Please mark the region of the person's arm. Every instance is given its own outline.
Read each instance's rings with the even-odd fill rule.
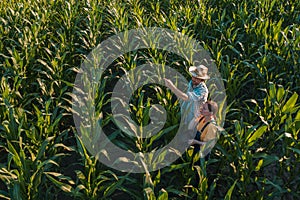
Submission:
[[[189,145],[193,145],[197,144],[198,145],[202,145],[206,144],[206,142],[202,142],[194,139],[192,139],[188,141]]]
[[[164,79],[165,81],[166,88],[167,87],[179,98],[185,101],[187,101],[189,99],[188,95],[183,92],[176,87],[171,80],[170,80],[166,78]]]

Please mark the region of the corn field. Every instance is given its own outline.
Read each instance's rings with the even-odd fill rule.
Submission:
[[[300,2],[279,0],[188,0],[184,1],[174,0],[164,1],[142,0],[86,0],[2,0],[0,7],[0,193],[1,199],[23,200],[28,199],[146,199],[152,200],[181,199],[300,199],[300,100]],[[224,130],[212,152],[209,160],[198,165],[192,155],[194,150],[190,147],[180,158],[170,165],[156,171],[144,173],[126,173],[111,168],[101,163],[87,149],[84,143],[78,135],[72,116],[72,94],[76,75],[88,54],[104,40],[123,31],[144,27],[159,27],[179,32],[198,41],[213,59],[221,75],[226,90],[227,102]],[[184,59],[165,51],[150,48],[121,55],[110,67],[98,91],[95,102],[97,109],[102,116],[101,125],[109,134],[110,139],[118,146],[136,151],[147,152],[168,143],[175,133],[178,122],[179,103],[174,94],[165,88],[157,85],[148,85],[135,92],[131,100],[131,114],[133,119],[140,124],[149,124],[148,112],[150,104],[159,103],[166,108],[168,118],[172,123],[148,141],[138,137],[128,137],[114,126],[109,108],[111,93],[110,88],[124,72],[148,61],[167,64],[188,77],[188,64]]]

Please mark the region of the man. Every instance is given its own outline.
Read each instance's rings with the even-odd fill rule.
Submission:
[[[185,122],[188,123],[192,121],[193,121],[200,116],[200,107],[207,101],[208,95],[208,90],[205,81],[209,79],[210,78],[207,74],[208,70],[208,68],[203,65],[198,65],[200,66],[193,66],[189,68],[189,71],[192,76],[192,80],[189,82],[188,89],[187,93],[185,93],[180,90],[175,86],[171,80],[167,79],[165,79],[165,85],[180,99],[184,101],[182,104],[182,112],[184,112]]]

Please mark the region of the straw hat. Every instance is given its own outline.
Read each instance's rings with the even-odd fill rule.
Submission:
[[[203,65],[198,65],[200,66],[191,66],[189,69],[189,71],[193,77],[194,77],[205,80],[209,79],[211,78],[207,75],[208,69],[208,68]]]

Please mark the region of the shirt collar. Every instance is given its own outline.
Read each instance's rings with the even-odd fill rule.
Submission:
[[[205,82],[200,82],[199,84],[194,86],[193,84],[192,86],[192,81],[189,82],[191,83],[189,83],[192,88],[194,89],[200,87],[202,87],[204,83]]]

